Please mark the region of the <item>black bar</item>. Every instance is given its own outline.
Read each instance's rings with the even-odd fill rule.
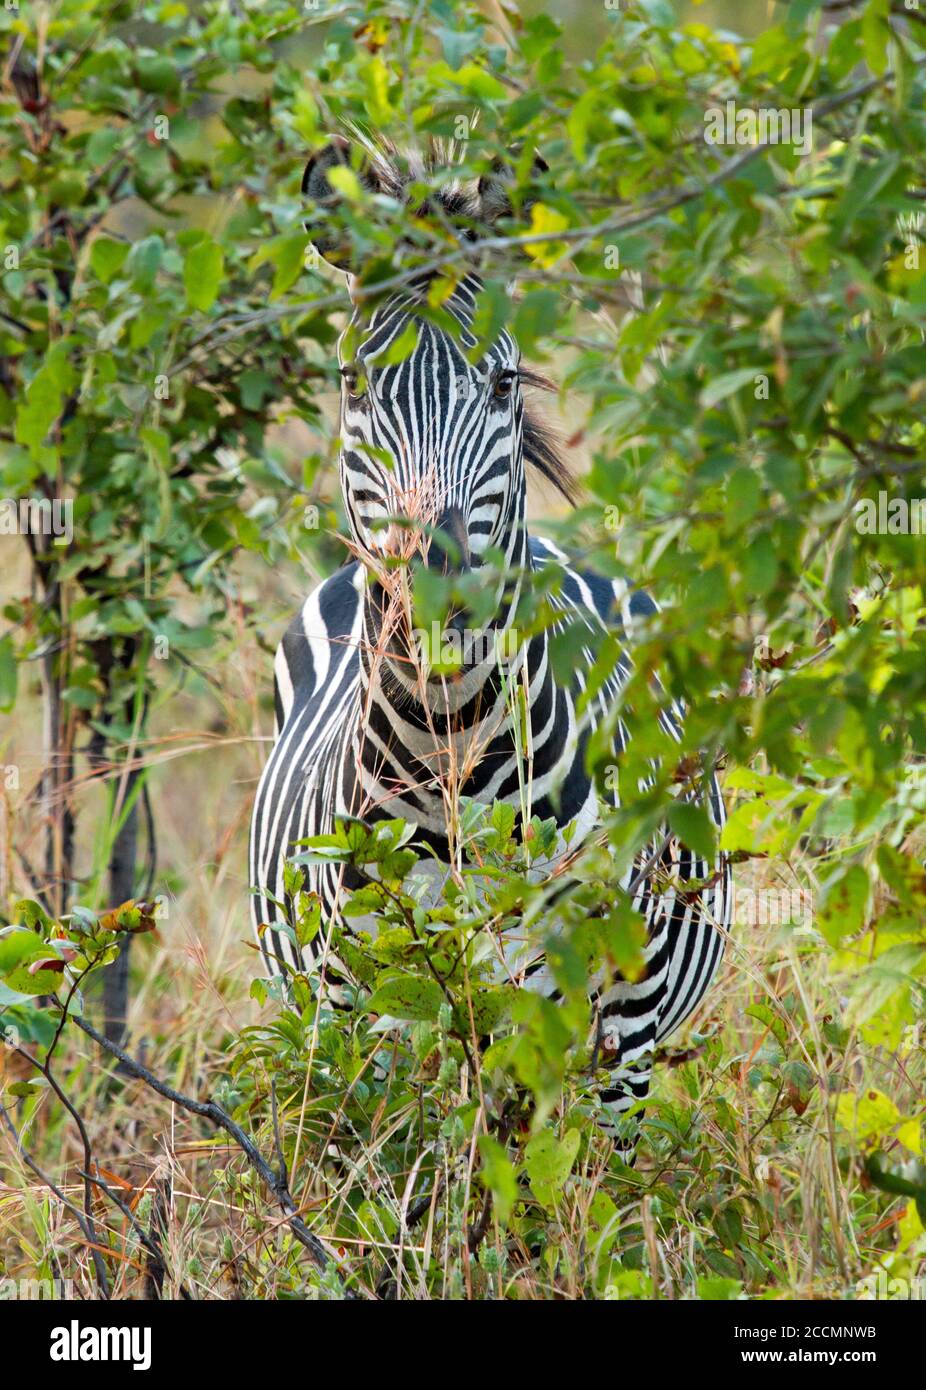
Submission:
[[[792,1369],[838,1380],[848,1371],[876,1376],[905,1369],[923,1323],[923,1302],[912,1300],[804,1301],[604,1301],[554,1309],[560,1355],[573,1359],[559,1339],[560,1331],[574,1329],[594,1338],[577,1359],[589,1372],[600,1357],[601,1369],[646,1364],[658,1369],[660,1380],[673,1370],[703,1376],[734,1370],[747,1382],[756,1371],[785,1375]],[[281,1346],[288,1345],[318,1376],[318,1354],[351,1363],[347,1349],[356,1343],[340,1341],[371,1314],[382,1337],[401,1336],[402,1362],[412,1375],[417,1354],[427,1363],[421,1343],[408,1344],[409,1324],[399,1307],[367,1312],[357,1301],[320,1308],[317,1300],[277,1302],[87,1302],[6,1298],[0,1305],[0,1328],[29,1352],[30,1365],[54,1381],[59,1370],[68,1380],[87,1372],[97,1380],[113,1372],[123,1377],[139,1362],[139,1374],[242,1374],[245,1361],[267,1355],[271,1365]],[[497,1334],[511,1339],[512,1366],[523,1380],[526,1363],[547,1358],[551,1347],[549,1312],[535,1325],[531,1311],[508,1304],[490,1315]],[[475,1310],[414,1306],[416,1338],[435,1317],[471,1320]],[[469,1332],[461,1348],[476,1351]],[[495,1343],[495,1355],[504,1357],[503,1343]]]

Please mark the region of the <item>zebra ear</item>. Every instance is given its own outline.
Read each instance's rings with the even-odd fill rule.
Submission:
[[[362,186],[369,192],[382,191],[382,184],[374,164],[365,156],[359,161],[353,158],[354,145],[343,136],[336,135],[309,159],[303,174],[301,189],[304,196],[321,209],[334,208],[343,195],[329,182],[328,173],[337,167],[353,169]],[[343,270],[350,270],[350,244],[339,229],[314,221],[305,223],[319,254],[331,264]]]
[[[496,158],[489,173],[481,176],[478,182],[478,192],[480,219],[491,225],[501,217],[510,217],[513,212],[510,191],[515,182],[512,165],[520,157],[521,151],[515,148],[508,159]],[[531,173],[532,179],[548,171],[549,166],[540,154],[535,150]],[[528,191],[527,196],[522,199],[520,204],[521,210],[528,210],[536,198]]]

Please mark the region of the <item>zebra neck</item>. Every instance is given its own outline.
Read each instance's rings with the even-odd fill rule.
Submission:
[[[520,652],[516,623],[523,583],[531,562],[522,501],[498,545],[504,556],[508,581],[487,568],[486,575],[498,583],[498,610],[484,627],[473,631],[457,621],[442,629],[436,622],[428,634],[414,634],[412,613],[402,611],[399,597],[388,598],[380,584],[368,572],[365,579],[360,650],[360,682],[363,695],[400,714],[410,726],[430,734],[434,718],[454,716],[463,728],[473,728],[495,705],[499,695],[524,662],[524,653]],[[460,659],[455,674],[442,677],[429,668],[451,643],[451,667],[456,654]]]
[[[557,702],[545,631],[519,646],[512,624],[521,585],[516,583],[488,633],[486,658],[452,678],[415,681],[384,652],[380,605],[368,591],[365,596],[360,655],[360,718],[352,742],[367,804],[388,807],[383,813],[427,822],[433,817],[442,823],[448,782],[467,795],[489,800],[517,785],[517,764],[532,738],[553,725]],[[546,753],[559,756],[558,737],[552,738]]]
[[[353,752],[365,815],[402,816],[444,836],[450,810],[459,794],[487,803],[500,799],[519,801],[519,790],[531,774],[524,770],[533,760],[537,735],[542,741],[541,762],[546,773],[558,765],[568,740],[569,720],[561,720],[545,636],[536,636],[517,652],[515,658],[485,679],[472,699],[455,710],[432,709],[396,696],[389,682],[372,680],[362,688],[357,725],[353,732]]]

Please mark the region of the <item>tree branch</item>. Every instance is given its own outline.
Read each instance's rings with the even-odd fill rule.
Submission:
[[[74,1023],[101,1047],[120,1062],[125,1073],[143,1082],[158,1094],[189,1112],[204,1118],[225,1131],[233,1139],[283,1210],[293,1234],[308,1252],[312,1261],[321,1272],[327,1272],[338,1260],[306,1225],[299,1213],[297,1205],[286,1184],[285,1172],[276,1174],[251,1139],[220,1105],[213,1101],[200,1101],[185,1095],[160,1080],[148,1069],[132,1057],[121,1047],[101,1034],[82,1017],[73,1016]],[[357,1297],[348,1291],[345,1297]]]

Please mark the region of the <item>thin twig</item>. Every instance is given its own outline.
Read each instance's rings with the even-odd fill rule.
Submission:
[[[40,1167],[27,1150],[5,1106],[0,1100],[0,1114],[13,1138],[18,1152],[27,1166],[75,1217],[84,1236],[93,1260],[97,1281],[103,1298],[108,1300],[110,1296],[109,1283],[98,1247],[99,1243],[95,1231],[88,1225],[84,1213],[72,1202]]]
[[[114,1204],[130,1224],[140,1242],[155,1262],[162,1275],[164,1271],[163,1253],[157,1243],[144,1230],[134,1213],[116,1192],[99,1176],[83,1170],[78,1170],[83,1178],[98,1187]],[[181,1283],[178,1290],[181,1298],[190,1301],[191,1295]]]
[[[297,1205],[284,1180],[285,1174],[276,1174],[250,1138],[216,1101],[201,1101],[185,1095],[163,1082],[116,1043],[106,1038],[84,1019],[74,1016],[76,1025],[119,1062],[128,1074],[143,1082],[158,1094],[189,1112],[207,1119],[216,1126],[226,1131],[237,1144],[281,1207],[296,1238],[307,1250],[312,1261],[320,1271],[327,1272],[338,1260],[306,1225],[299,1213]],[[356,1297],[348,1292],[345,1297]]]

